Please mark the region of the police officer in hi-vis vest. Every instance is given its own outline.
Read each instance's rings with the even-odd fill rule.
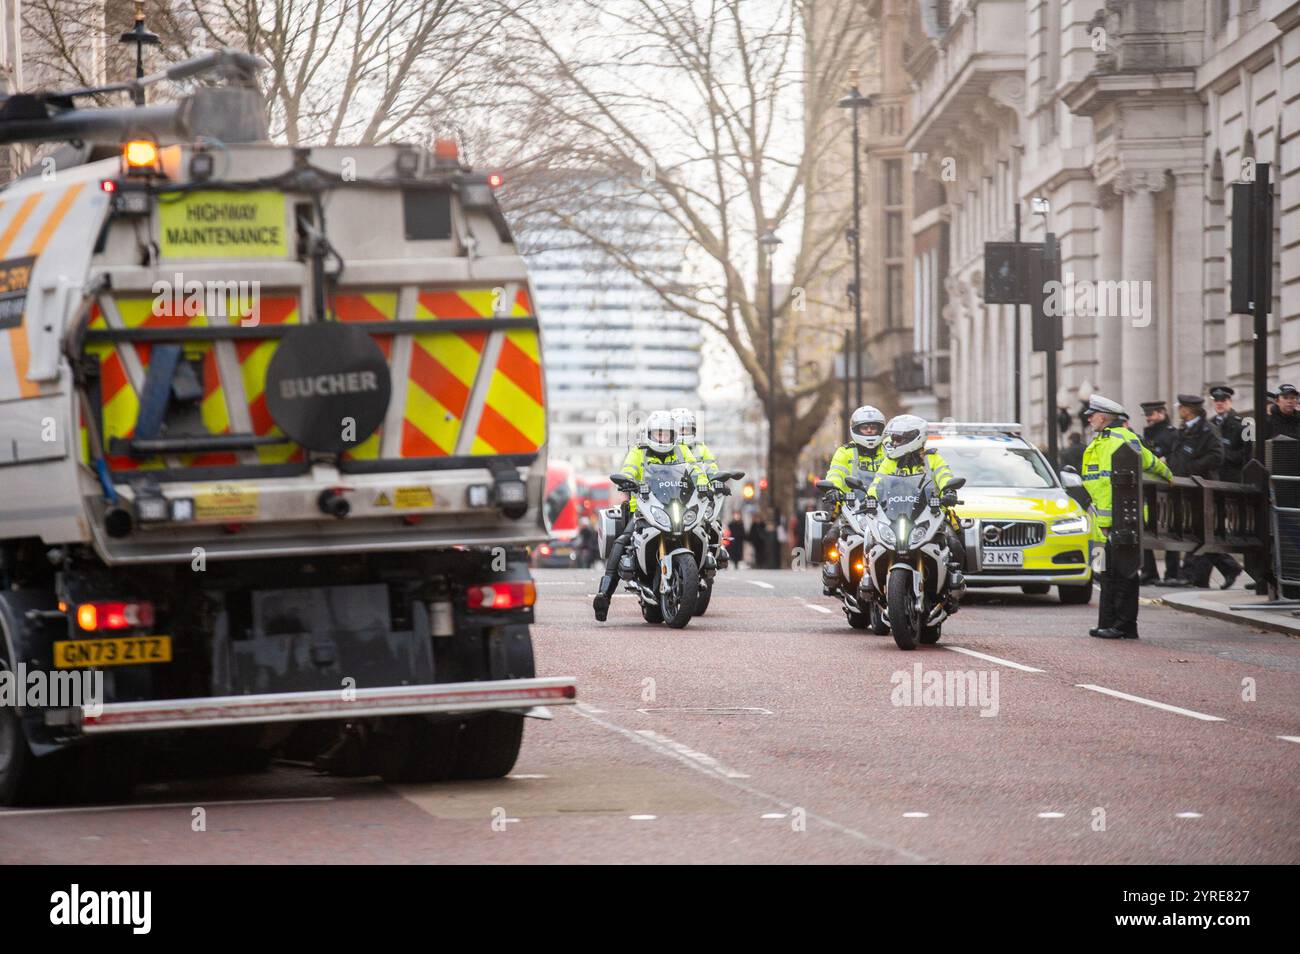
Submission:
[[[1138,638],[1139,583],[1136,573],[1116,572],[1110,535],[1113,514],[1111,481],[1114,453],[1126,444],[1139,453],[1143,471],[1165,480],[1172,480],[1171,470],[1150,451],[1122,419],[1128,416],[1121,405],[1098,394],[1092,394],[1088,408],[1088,423],[1095,435],[1084,452],[1082,478],[1093,505],[1093,540],[1104,544],[1104,562],[1101,577],[1098,626],[1088,632],[1090,636],[1107,639]]]

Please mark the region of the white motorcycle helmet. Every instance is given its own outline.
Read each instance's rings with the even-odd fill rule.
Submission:
[[[852,441],[865,449],[874,451],[881,442],[886,421],[885,415],[876,408],[868,405],[857,408],[852,414],[849,427],[849,433]]]
[[[645,426],[644,441],[647,447],[659,454],[665,454],[672,450],[678,442],[678,427],[670,411],[659,410],[651,413],[647,418]]]
[[[679,440],[688,443],[696,441],[698,433],[696,416],[694,412],[687,408],[679,407],[671,410],[671,414],[677,426]]]
[[[919,416],[906,414],[897,416],[890,420],[884,430],[884,444],[886,453],[889,458],[896,460],[923,448],[926,438],[927,422]]]

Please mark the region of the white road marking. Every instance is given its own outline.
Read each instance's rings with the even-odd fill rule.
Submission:
[[[1194,718],[1203,721],[1218,722],[1225,721],[1223,718],[1206,714],[1137,696],[1104,687],[1091,684],[1075,684],[1079,688],[1084,688],[1096,692]]]
[[[819,605],[808,603],[801,604],[809,609],[825,614],[832,614],[833,610]]]
[[[577,715],[649,748],[711,778],[722,782],[752,797],[773,803],[789,811],[800,810],[804,812],[804,817],[826,827],[851,837],[875,849],[890,852],[914,863],[930,863],[930,859],[917,853],[880,840],[836,821],[808,810],[737,779],[726,777],[710,767],[683,756],[674,750],[629,729],[581,710],[576,707],[565,707],[566,711],[572,709]]]
[[[1300,736],[1277,736],[1278,739],[1295,743],[1300,743]]]
[[[1043,670],[1008,660],[954,645],[943,645],[942,648],[974,657],[1022,671],[1042,674]]]
[[[82,806],[61,808],[27,809],[0,811],[0,816],[21,816],[158,809],[228,806],[322,802],[331,802],[336,799],[332,796],[316,796],[255,799],[238,799],[214,801],[199,798],[184,802],[130,804],[124,805]]]
[[[1065,817],[1064,813],[1058,812],[1039,812],[1037,817],[1045,819],[1050,819],[1063,818]]]
[[[1200,818],[1204,816],[1200,813],[1194,812],[1180,812],[1175,815],[1179,818],[1189,819]]]
[[[542,774],[511,774],[506,777],[511,779],[520,780],[539,780],[549,778],[549,776]]]
[[[767,820],[783,819],[788,817],[787,813],[781,812],[769,812],[761,815],[761,818]]]
[[[929,817],[929,813],[923,812],[905,812],[901,817],[910,818],[925,818]]]
[[[649,821],[654,820],[658,817],[652,814],[638,814],[628,816],[629,820],[638,821]]]
[[[763,581],[755,580],[747,580],[750,584],[766,589],[775,589],[774,585]]]
[[[738,779],[751,778],[748,774],[742,773],[728,767],[719,762],[711,756],[694,750],[683,744],[652,730],[636,730],[637,734],[672,749],[683,756],[712,769],[727,778]]]
[[[674,707],[640,708],[635,711],[645,714],[661,712],[670,712],[732,714],[750,714],[773,715],[773,711],[762,707]]]
[[[602,714],[607,710],[604,710],[586,703],[579,701],[574,704],[576,708],[585,713]]]

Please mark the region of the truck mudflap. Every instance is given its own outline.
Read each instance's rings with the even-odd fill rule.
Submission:
[[[545,718],[545,711],[529,711],[552,705],[568,705],[576,702],[576,680],[572,677],[533,678],[356,689],[347,693],[337,690],[110,703],[82,711],[80,729],[86,735],[207,728],[233,725],[337,719],[355,719],[424,714],[458,714],[491,711],[513,711]]]

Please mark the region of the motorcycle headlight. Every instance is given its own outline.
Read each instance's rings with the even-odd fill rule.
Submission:
[[[690,526],[694,524],[699,514],[699,507],[691,507],[686,510],[684,517],[684,521],[685,525]]]
[[[929,529],[929,524],[925,523],[921,523],[916,526],[911,533],[910,542],[912,546],[918,545],[924,540],[928,533]]]
[[[1055,521],[1051,526],[1052,532],[1059,534],[1073,534],[1086,532],[1088,529],[1088,520],[1086,516],[1082,515],[1075,515],[1075,516]]]
[[[881,542],[887,546],[892,546],[896,543],[897,539],[893,530],[887,522],[881,521],[876,524],[876,532]]]
[[[670,519],[667,513],[662,508],[654,507],[650,509],[650,516],[657,527],[662,528],[669,526]]]

